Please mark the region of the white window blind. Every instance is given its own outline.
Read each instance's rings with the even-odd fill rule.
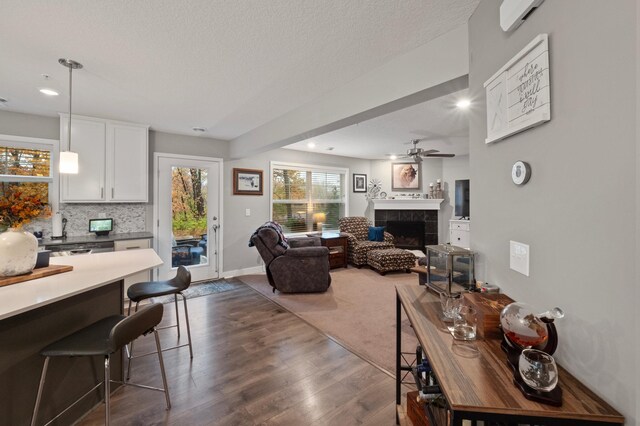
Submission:
[[[347,169],[335,169],[329,170],[318,167],[281,164],[273,164],[272,169],[272,220],[280,223],[286,233],[301,233],[333,229],[338,229],[338,220],[347,213],[347,200],[346,181]]]

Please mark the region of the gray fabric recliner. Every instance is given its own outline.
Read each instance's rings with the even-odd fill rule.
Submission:
[[[258,250],[264,262],[268,279],[272,287],[284,293],[296,293],[323,292],[327,290],[331,283],[331,277],[329,273],[329,249],[320,245],[320,239],[316,237],[298,238],[292,238],[288,240],[290,248],[286,249],[278,244],[279,236],[273,229],[263,228],[251,237],[252,242]]]

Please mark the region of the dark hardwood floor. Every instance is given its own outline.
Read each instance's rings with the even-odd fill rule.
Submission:
[[[190,299],[189,305],[195,357],[190,362],[188,347],[163,352],[173,408],[167,412],[163,393],[129,387],[116,391],[112,398],[112,423],[122,425],[360,425],[395,425],[395,399],[393,378],[350,352],[292,314],[269,301],[248,287],[242,287],[236,290]],[[132,370],[132,382],[161,387],[157,355],[135,359]],[[78,424],[84,425],[103,424],[104,408],[101,404]],[[176,344],[176,328],[160,331],[164,347]],[[151,334],[136,343],[136,352],[152,350],[153,338]],[[173,323],[175,311],[172,304],[167,304],[163,323]],[[181,343],[186,342],[186,330],[182,331]]]

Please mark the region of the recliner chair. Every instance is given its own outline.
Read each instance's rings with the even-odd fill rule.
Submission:
[[[276,288],[283,293],[325,292],[331,284],[331,277],[329,273],[329,249],[320,245],[320,239],[312,237],[302,238],[293,238],[288,240],[290,248],[286,249],[279,242],[278,234],[274,229],[262,227],[251,238],[251,242],[256,246],[265,264],[268,279],[275,292]]]

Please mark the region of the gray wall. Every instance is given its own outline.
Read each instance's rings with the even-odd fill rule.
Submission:
[[[560,344],[557,354],[560,363],[625,415],[629,424],[636,424],[637,379],[638,373],[632,346],[636,340],[637,284],[636,266],[639,256],[632,228],[637,221],[636,134],[636,6],[633,0],[610,2],[595,0],[546,1],[516,32],[506,34],[499,27],[499,1],[483,0],[469,21],[470,73],[470,93],[475,105],[470,122],[470,177],[473,187],[471,197],[473,219],[472,248],[480,252],[479,278],[496,284],[515,299],[531,304],[538,310],[559,306],[566,310],[566,318],[558,322]],[[548,33],[550,46],[552,117],[551,122],[486,146],[486,113],[483,83],[539,33]],[[530,244],[530,276],[526,277],[509,269],[509,239]],[[517,160],[528,161],[532,167],[532,179],[524,187],[516,187],[510,180],[511,165]]]
[[[351,189],[351,174],[356,173],[362,173],[370,175],[370,161],[351,158],[304,152],[285,149],[276,149],[259,155],[238,160],[226,161],[224,167],[225,188],[224,199],[224,271],[230,271],[257,266],[261,264],[256,250],[247,246],[250,235],[256,228],[269,219],[270,209],[269,205],[270,181],[269,177],[270,161],[276,161],[329,166],[349,168],[349,185]],[[242,168],[263,169],[265,178],[264,196],[246,196],[232,195],[232,168]],[[353,216],[358,215],[364,215],[367,207],[367,202],[363,193],[354,193],[350,188],[349,199],[349,214]],[[251,216],[246,217],[244,212],[247,208],[251,209]]]
[[[16,136],[40,138],[60,140],[59,127],[59,117],[47,117],[0,110],[0,134],[14,135]]]

